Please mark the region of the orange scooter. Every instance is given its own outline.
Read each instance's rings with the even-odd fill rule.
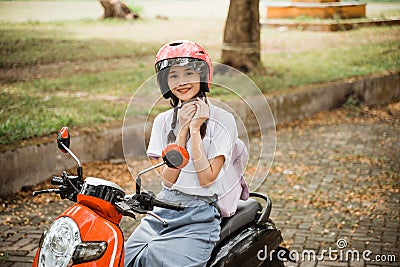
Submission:
[[[123,188],[112,182],[97,178],[89,177],[83,180],[82,167],[79,160],[69,148],[70,142],[70,136],[67,127],[63,127],[58,135],[57,142],[60,150],[71,155],[78,162],[77,176],[71,176],[64,171],[61,177],[52,177],[51,184],[60,186],[56,189],[34,191],[33,196],[45,193],[58,193],[62,199],[68,199],[77,203],[70,207],[57,217],[48,230],[44,232],[40,240],[38,249],[32,266],[62,267],[67,266],[123,266],[124,258],[124,239],[119,224],[123,216],[135,217],[135,213],[144,214],[149,214],[160,220],[164,227],[168,227],[168,223],[150,211],[156,206],[177,210],[185,209],[181,205],[158,200],[152,192],[145,192],[140,190],[140,176],[145,173],[165,164],[175,168],[182,168],[187,164],[189,157],[187,150],[175,144],[170,144],[163,152],[164,161],[140,172],[136,181],[136,194],[126,199]]]

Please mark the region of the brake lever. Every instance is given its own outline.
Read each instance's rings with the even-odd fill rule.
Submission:
[[[127,216],[132,218],[135,219],[136,219],[135,213],[134,212],[130,206],[125,202],[121,201],[123,202],[115,202],[115,204],[114,204],[118,212],[120,212],[123,216]]]
[[[77,176],[73,176],[67,175],[69,174],[65,171],[63,171],[62,176],[64,181],[68,182],[69,186],[77,193],[79,193],[80,190],[75,186],[71,179],[76,179],[79,177]],[[79,186],[78,183],[77,185]]]
[[[53,193],[60,194],[61,192],[61,190],[59,189],[44,189],[46,190],[35,191],[33,192],[33,196],[36,196],[42,194],[49,193]]]
[[[161,222],[164,228],[168,227],[168,223],[159,216],[151,211],[145,209],[141,207],[141,202],[137,199],[137,195],[135,195],[135,196],[125,201],[117,202],[116,201],[115,206],[117,209],[122,215],[131,217],[135,219],[136,219],[135,213],[143,214],[147,214],[150,215],[155,218]],[[152,195],[153,195],[151,191],[150,194],[145,194],[146,197],[150,197],[151,199]]]
[[[136,213],[143,214],[148,214],[146,213],[150,210],[146,207],[148,206],[144,206],[140,199],[138,199],[137,195],[135,195],[130,199],[125,201],[125,203],[129,208],[131,210]]]
[[[136,212],[137,209],[138,213],[145,214],[149,211],[153,210],[152,201],[155,197],[154,193],[150,191],[146,192],[143,191],[139,194],[135,194],[131,199],[126,202],[132,206]]]
[[[168,227],[168,225],[167,221],[166,221],[156,214],[150,211],[147,211],[147,215],[148,214],[152,216],[161,222],[164,228]]]

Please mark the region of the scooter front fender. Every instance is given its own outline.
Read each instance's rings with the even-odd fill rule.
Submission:
[[[124,241],[122,232],[119,227],[119,226],[103,218],[87,207],[80,204],[75,204],[63,212],[57,219],[61,217],[68,217],[75,221],[79,229],[82,242],[86,242],[103,241],[107,242],[107,249],[101,258],[97,260],[76,265],[80,267],[108,266],[117,267],[123,265],[124,247]],[[33,267],[38,266],[38,260],[41,248],[39,247],[34,260]]]

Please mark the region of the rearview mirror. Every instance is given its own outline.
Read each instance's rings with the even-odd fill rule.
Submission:
[[[67,153],[67,151],[64,147],[69,148],[70,144],[70,136],[68,127],[61,127],[63,128],[59,131],[57,139],[58,148],[64,153]]]
[[[162,152],[162,156],[163,160],[168,167],[173,168],[181,169],[185,167],[187,164],[189,160],[189,155],[187,150],[183,147],[177,144],[169,144]]]

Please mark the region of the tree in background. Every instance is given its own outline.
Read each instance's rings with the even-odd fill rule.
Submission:
[[[104,13],[103,18],[114,18],[131,19],[135,19],[139,18],[139,15],[134,12],[124,3],[118,0],[100,0],[100,2],[104,9]]]
[[[225,25],[222,54],[222,63],[231,66],[244,72],[247,72],[261,66],[260,51],[260,33],[259,10],[259,0],[230,0],[228,15]]]

